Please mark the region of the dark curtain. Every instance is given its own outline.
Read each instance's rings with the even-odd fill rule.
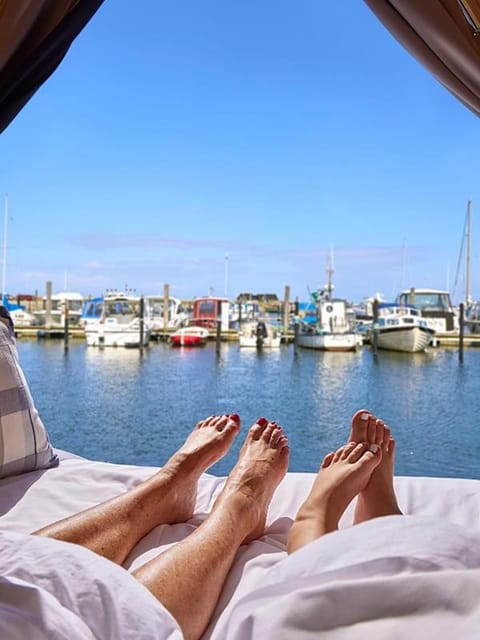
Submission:
[[[6,128],[36,91],[56,69],[66,54],[71,44],[103,2],[103,0],[0,0],[0,133]]]
[[[478,31],[480,15],[480,2],[476,0],[412,0],[364,0],[384,25],[401,44],[421,63],[452,93],[477,115],[480,115],[480,35]]]

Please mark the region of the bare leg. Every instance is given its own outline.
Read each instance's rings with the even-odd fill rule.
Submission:
[[[215,502],[211,515],[192,534],[134,572],[134,576],[147,587],[172,614],[179,624],[187,640],[198,639],[205,629],[217,603],[221,590],[241,543],[263,535],[268,507],[275,490],[287,471],[289,454],[286,439],[281,428],[264,420],[259,420],[250,430],[239,456],[239,460],[229,476],[222,492]]]
[[[212,417],[198,423],[182,446],[156,474],[130,491],[80,513],[64,519],[35,532],[35,534],[79,544],[121,565],[131,550],[139,540],[157,525],[184,522],[192,517],[196,499],[197,482],[203,472],[227,453],[240,428],[240,419],[237,415]]]
[[[394,462],[395,442],[391,434],[390,428],[383,422],[366,410],[360,410],[355,413],[352,419],[352,427],[350,435],[350,439],[354,441],[364,441],[370,444],[376,443],[382,450],[382,458],[380,463],[373,472],[364,490],[360,492],[356,503],[354,519],[355,524],[380,516],[402,514],[398,504],[394,489]]]
[[[323,535],[337,529],[340,518],[351,501],[358,493],[364,489],[374,469],[380,462],[382,454],[379,446],[361,443],[350,442],[336,452],[328,454],[323,461],[312,488],[306,500],[300,508],[290,530],[287,545],[287,552],[291,553]]]

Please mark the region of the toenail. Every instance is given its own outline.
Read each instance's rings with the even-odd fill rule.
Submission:
[[[230,414],[229,417],[232,421],[239,422],[240,422],[240,418],[238,414]]]
[[[375,444],[371,444],[369,447],[369,451],[373,453],[375,453],[379,450],[379,446]]]
[[[369,415],[371,415],[367,413],[363,413],[360,415],[360,419],[364,421],[367,421],[369,419]]]
[[[256,424],[258,424],[260,426],[266,426],[268,423],[269,421],[264,417],[260,417],[262,418],[257,419]]]

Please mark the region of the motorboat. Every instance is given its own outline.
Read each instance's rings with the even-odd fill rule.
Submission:
[[[181,300],[170,295],[167,300],[167,304],[165,309],[165,296],[159,295],[149,295],[145,297],[149,310],[149,315],[152,325],[152,330],[162,330],[166,328],[175,329],[184,325],[189,316]]]
[[[425,319],[428,327],[439,333],[455,334],[459,332],[459,319],[457,311],[452,303],[450,293],[445,290],[422,288],[410,288],[412,289],[402,291],[397,297],[395,303],[400,306],[412,305],[420,311],[421,317]]]
[[[377,307],[377,317],[370,332],[370,341],[380,349],[411,353],[425,351],[434,338],[435,330],[428,326],[426,319],[422,318],[421,311],[412,305],[399,305],[395,303],[379,303]]]
[[[189,347],[204,346],[209,338],[209,331],[205,327],[197,326],[188,326],[179,329],[170,335],[169,341],[172,346],[179,347]]]
[[[281,343],[281,333],[279,328],[266,320],[258,319],[260,320],[246,322],[242,324],[239,330],[239,346],[243,347],[260,349],[267,348],[279,348]]]
[[[138,296],[120,292],[109,292],[104,296],[101,308],[101,317],[86,323],[85,328],[86,341],[88,346],[103,347],[143,347],[148,345],[152,329],[144,299]]]

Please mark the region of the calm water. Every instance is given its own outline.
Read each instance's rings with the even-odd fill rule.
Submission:
[[[295,358],[293,346],[284,346],[278,351],[259,353],[239,349],[237,344],[222,344],[220,355],[216,354],[214,344],[198,349],[173,349],[164,343],[152,344],[143,356],[136,350],[87,348],[82,342],[72,342],[66,353],[62,341],[18,341],[20,358],[38,408],[55,446],[90,458],[123,463],[159,465],[180,445],[194,424],[206,415],[239,412],[244,430],[258,417],[265,416],[282,424],[289,435],[291,450],[290,471],[316,471],[323,455],[343,443],[347,435],[350,417],[357,408],[367,408],[387,420],[398,442],[396,474],[480,478],[480,350],[465,351],[464,365],[459,365],[457,351],[440,349],[424,354],[395,354],[382,351],[376,360],[366,348],[357,353],[325,353],[300,350]],[[241,441],[241,436],[229,455],[212,469],[214,473],[225,475],[234,463]]]

